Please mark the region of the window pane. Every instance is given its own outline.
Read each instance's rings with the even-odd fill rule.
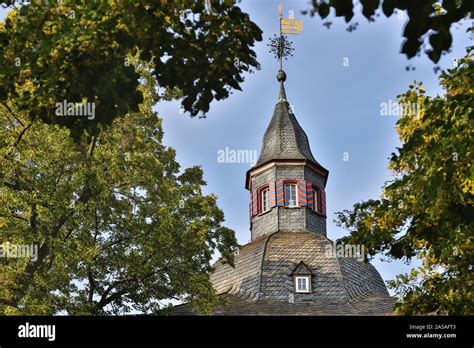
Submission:
[[[269,204],[268,197],[269,191],[268,189],[264,189],[262,192],[262,202],[261,200],[262,208],[262,212],[264,212],[268,210],[269,208]]]
[[[313,195],[313,210],[316,211],[318,210],[318,197],[316,189],[315,191],[314,189],[312,193]]]
[[[285,201],[285,205],[289,206],[290,205],[296,205],[297,201],[296,196],[296,185],[294,184],[288,184],[284,186]]]
[[[296,277],[297,283],[297,291],[307,291],[309,290],[308,283],[308,278],[304,277],[298,277],[297,279]]]
[[[290,195],[290,187],[289,185],[285,185],[284,189],[285,201],[285,205],[289,205]]]

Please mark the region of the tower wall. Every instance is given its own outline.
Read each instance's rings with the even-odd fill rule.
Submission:
[[[326,236],[326,217],[305,206],[290,207],[284,206],[274,206],[267,212],[253,216],[251,223],[251,239],[254,240],[262,236],[279,231],[292,232],[309,232],[321,234]],[[299,165],[276,165],[269,168],[265,171],[251,177],[251,186],[252,190],[256,190],[266,184],[271,184],[276,181],[283,180],[305,180],[310,182],[314,185],[324,189],[324,178],[313,170],[304,164]]]

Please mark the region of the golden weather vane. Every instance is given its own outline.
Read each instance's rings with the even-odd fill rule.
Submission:
[[[283,58],[287,59],[288,56],[293,56],[294,47],[292,49],[292,42],[287,39],[286,34],[299,34],[303,29],[303,24],[302,20],[295,19],[292,11],[289,12],[289,18],[283,18],[283,7],[282,3],[278,3],[279,27],[279,36],[275,35],[270,40],[270,44],[267,45],[270,47],[270,52],[273,53],[280,63],[280,70],[282,70],[282,62]]]

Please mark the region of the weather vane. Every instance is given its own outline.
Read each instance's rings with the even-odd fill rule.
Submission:
[[[278,5],[278,11],[280,26],[279,35],[274,35],[274,37],[269,39],[271,43],[267,44],[270,48],[270,53],[273,53],[275,57],[279,60],[280,64],[280,70],[284,69],[283,68],[283,58],[286,60],[289,56],[293,56],[294,49],[292,46],[292,42],[288,40],[286,34],[299,34],[303,29],[303,25],[302,20],[294,19],[293,11],[289,11],[289,18],[283,18],[283,7],[280,2]]]

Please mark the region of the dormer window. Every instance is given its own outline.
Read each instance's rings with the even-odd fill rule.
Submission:
[[[292,207],[296,207],[298,202],[297,199],[297,187],[295,183],[288,183],[284,185],[285,205],[285,206]]]
[[[312,285],[312,278],[313,274],[310,268],[302,261],[300,262],[291,273],[290,276],[292,276],[294,281],[294,293],[312,293],[311,283]]]
[[[310,291],[310,276],[295,276],[295,292],[298,293],[309,293]]]

